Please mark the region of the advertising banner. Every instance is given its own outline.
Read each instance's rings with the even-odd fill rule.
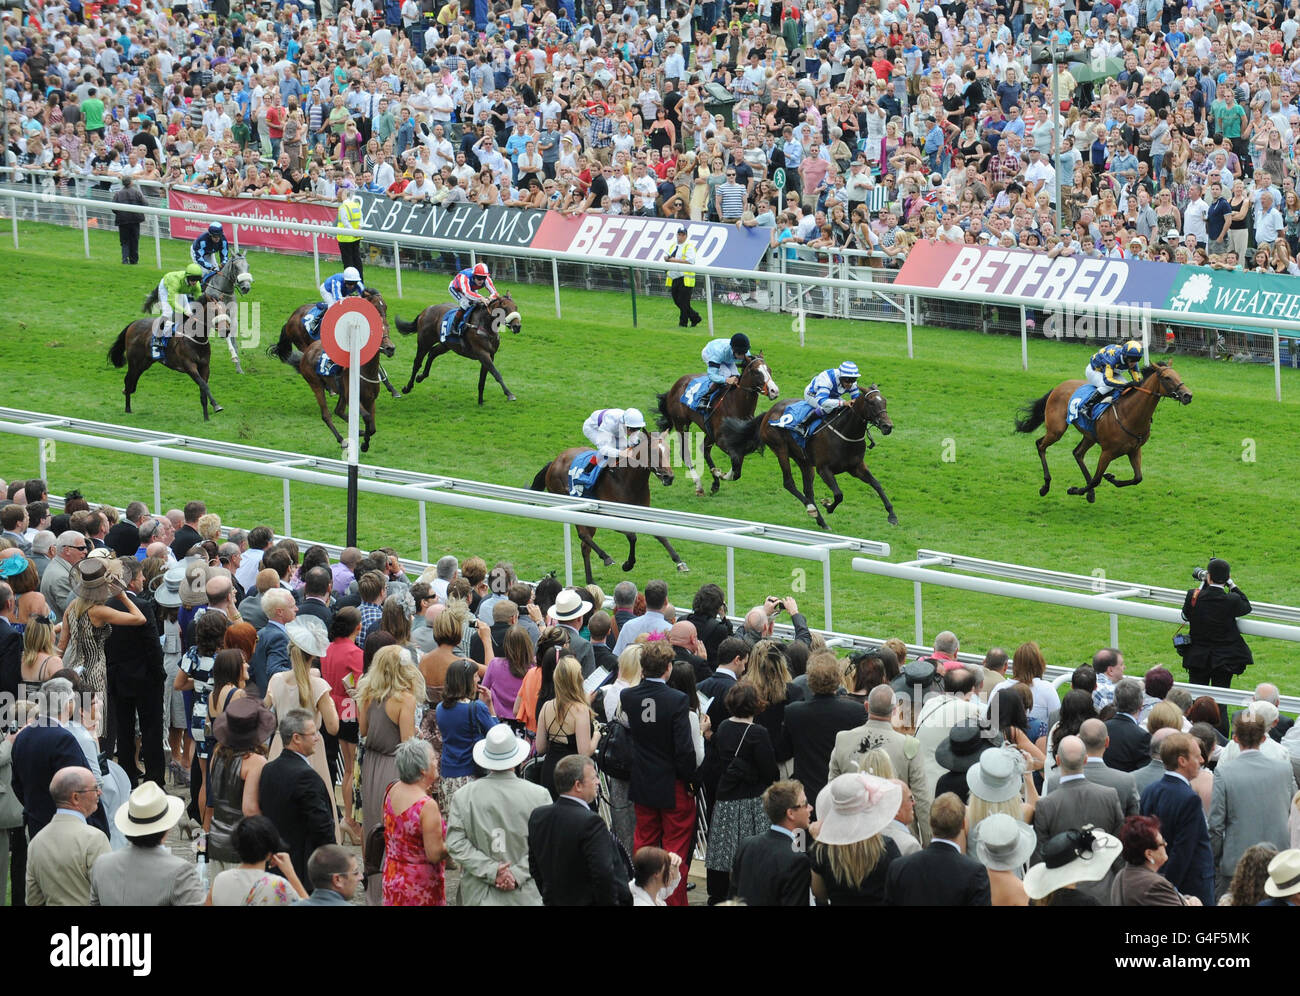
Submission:
[[[531,247],[583,255],[596,260],[634,262],[661,261],[675,237],[676,230],[684,224],[697,248],[696,260],[699,264],[746,270],[755,269],[770,245],[770,229],[637,216],[588,214],[571,217],[548,211]]]
[[[546,211],[499,207],[485,208],[470,204],[457,204],[446,207],[417,202],[394,200],[382,195],[361,191],[358,196],[363,204],[362,229],[389,235],[437,238],[480,245],[523,248],[531,245],[541,225]]]
[[[326,205],[301,203],[269,198],[245,198],[233,199],[172,189],[168,193],[169,209],[202,214],[216,214],[249,219],[239,225],[238,240],[241,247],[246,246],[311,253],[313,246],[312,235],[256,225],[259,218],[329,226],[334,226],[337,219],[337,208]],[[207,222],[172,216],[169,220],[171,238],[193,240],[206,230]],[[331,237],[319,236],[319,249],[323,252],[337,253],[337,242]]]

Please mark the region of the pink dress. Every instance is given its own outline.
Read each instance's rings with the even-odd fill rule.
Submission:
[[[425,805],[433,801],[430,797],[420,799],[400,814],[394,814],[390,797],[384,799],[385,858],[382,889],[382,906],[446,906],[443,863],[432,864],[425,853],[421,821],[421,813]],[[443,820],[444,836],[447,825]]]

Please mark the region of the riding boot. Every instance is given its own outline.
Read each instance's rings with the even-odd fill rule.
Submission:
[[[385,369],[381,365],[379,368],[379,377],[381,382],[390,392],[394,399],[400,399],[404,396],[393,386],[389,379]]]

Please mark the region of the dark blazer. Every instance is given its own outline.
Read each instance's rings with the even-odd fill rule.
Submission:
[[[546,906],[631,906],[632,900],[628,883],[630,875],[609,831],[602,819],[580,800],[561,795],[554,803],[534,809],[528,819],[529,868]]]
[[[1149,785],[1141,794],[1141,811],[1143,815],[1154,815],[1160,819],[1162,832],[1167,845],[1168,861],[1159,872],[1184,895],[1196,895],[1206,907],[1214,905],[1214,860],[1203,805],[1199,795],[1182,779],[1167,773],[1162,779]]]
[[[1034,812],[1033,825],[1038,839],[1032,862],[1042,861],[1042,849],[1051,838],[1060,833],[1090,824],[1111,835],[1117,836],[1125,818],[1117,789],[1089,781],[1085,774],[1084,778],[1071,780],[1061,783],[1049,794],[1040,799]]]
[[[265,693],[269,679],[281,671],[290,670],[289,643],[287,634],[283,627],[268,623],[258,633],[258,641],[249,665],[249,676],[252,684]]]
[[[697,656],[684,648],[674,646],[674,663],[681,662],[689,663],[693,668],[697,684],[710,676],[713,670],[706,658]]]
[[[1236,619],[1251,612],[1251,605],[1245,594],[1235,587],[1230,590],[1207,585],[1188,591],[1183,608],[1183,617],[1188,620],[1191,642],[1184,657],[1184,664],[1188,671],[1204,676],[1216,671],[1238,676],[1253,663],[1252,653],[1237,628]]]
[[[0,618],[0,693],[16,698],[19,684],[21,684],[21,660],[23,636],[13,628],[7,620]]]
[[[705,648],[707,660],[711,667],[716,667],[718,649],[722,640],[732,635],[734,631],[731,622],[727,618],[718,616],[704,617],[693,614],[686,616],[686,621],[693,623],[696,627],[698,639]]]
[[[331,800],[323,782],[308,760],[293,752],[287,750],[263,768],[259,785],[259,803],[262,813],[274,823],[285,844],[295,870],[301,880],[306,881],[308,858],[318,846],[335,843],[333,814]]]
[[[113,626],[104,646],[109,691],[127,695],[135,695],[160,688],[165,676],[161,645],[152,602],[133,592],[125,593],[145,616],[145,624],[138,626]],[[124,611],[120,596],[109,601],[108,606]]]
[[[570,654],[578,660],[581,666],[584,679],[588,677],[595,670],[596,664],[595,655],[590,642],[579,634],[578,630],[567,623],[557,623],[568,633]]]
[[[299,614],[313,616],[321,620],[326,627],[327,632],[332,623],[333,611],[330,606],[314,598],[304,596],[299,606]]]
[[[1150,744],[1150,734],[1127,715],[1117,715],[1106,723],[1110,742],[1103,756],[1103,762],[1108,766],[1124,772],[1133,772],[1147,765],[1151,761]]]
[[[20,731],[12,746],[12,782],[15,794],[23,803],[24,822],[28,829],[28,839],[32,838],[51,821],[57,808],[49,792],[49,785],[55,773],[66,767],[89,767],[80,745],[72,733],[57,724],[41,719]],[[106,811],[101,798],[97,811],[86,821],[108,835],[109,830]]]
[[[808,906],[810,902],[811,866],[806,852],[795,849],[795,843],[786,835],[774,829],[769,829],[763,833],[750,837],[740,842],[732,867],[729,888],[730,897],[739,899],[749,906]]]
[[[105,537],[106,545],[121,557],[134,557],[140,546],[138,525],[122,518],[110,528]]]
[[[237,603],[237,610],[242,620],[254,626],[259,631],[267,625],[267,619],[265,613],[261,606],[261,594],[255,590]]]
[[[597,669],[606,669],[612,677],[608,680],[616,680],[618,673],[618,659],[606,643],[594,640],[591,645],[595,660]]]
[[[729,718],[730,714],[725,704],[726,694],[739,679],[728,669],[715,670],[707,679],[697,684],[698,693],[711,699],[712,703],[707,713],[713,730],[717,730],[725,719]]]
[[[792,753],[794,764],[793,777],[802,783],[809,801],[815,805],[818,794],[827,783],[830,760],[838,733],[861,726],[867,718],[861,703],[834,695],[814,695],[808,700],[789,704],[786,709],[783,731],[787,751]]]
[[[892,862],[889,868],[886,884],[887,905],[910,906],[991,906],[991,897],[987,871],[981,863],[961,853],[954,846],[936,839],[927,848]]]
[[[676,781],[692,781],[696,771],[695,757],[688,716],[689,708],[685,694],[669,687],[661,681],[647,680],[620,693],[620,702],[628,720],[634,747],[629,797],[635,803],[654,809],[673,809],[676,805]]]
[[[183,524],[175,533],[171,549],[178,562],[184,560],[187,553],[195,545],[202,542],[202,538],[195,528],[187,524]]]

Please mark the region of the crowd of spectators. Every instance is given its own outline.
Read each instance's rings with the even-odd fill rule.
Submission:
[[[963,3],[745,2],[493,5],[480,25],[467,5],[412,0],[230,9],[224,4],[88,6],[55,1],[4,12],[8,166],[53,169],[62,188],[76,175],[110,190],[126,175],[228,195],[333,201],[355,187],[410,201],[649,215],[767,227],[786,253],[858,248],[896,265],[915,239],[1024,248],[1057,254],[1157,260],[1284,273],[1300,273],[1300,197],[1295,188],[1294,146],[1300,136],[1298,12],[1288,5],[1118,0],[1057,6],[1014,0]],[[1043,53],[1051,44],[1068,59],[1057,75]]]
[[[702,886],[709,903],[872,905],[1248,905],[1300,896],[1293,863],[1300,858],[1300,729],[1279,713],[1279,689],[1260,683],[1250,705],[1231,716],[1209,696],[1193,698],[1163,666],[1127,677],[1121,652],[1102,648],[1058,690],[1045,680],[1046,659],[1034,642],[972,658],[947,630],[919,657],[898,640],[844,657],[811,632],[794,598],[771,596],[742,615],[729,613],[721,588],[708,582],[679,600],[664,581],[564,588],[552,575],[530,585],[507,563],[447,555],[413,578],[393,549],[302,550],[264,526],[227,532],[201,500],[157,517],[136,500],[121,514],[71,493],[53,516],[40,479],[7,484],[0,525],[0,693],[21,703],[0,753],[0,802],[15,903],[148,900],[149,878],[125,886],[119,879],[160,837],[142,828],[166,817],[191,832],[212,883],[184,862],[158,869],[162,903],[269,904],[347,902],[365,873],[368,902],[387,905],[633,903],[686,906],[688,889]],[[707,856],[689,881],[697,847]],[[95,871],[105,854],[127,854]],[[787,618],[792,638],[773,635]]]

